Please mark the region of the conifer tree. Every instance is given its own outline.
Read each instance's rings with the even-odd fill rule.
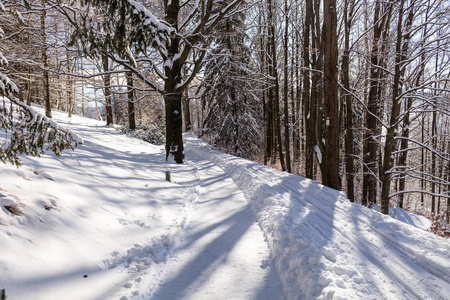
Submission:
[[[258,142],[261,138],[258,125],[255,116],[261,114],[258,97],[252,91],[252,86],[250,58],[250,51],[244,44],[245,18],[243,14],[239,14],[224,20],[216,30],[214,42],[217,46],[211,51],[205,67],[205,77],[201,86],[203,90],[201,97],[203,106],[207,112],[203,125],[203,136],[207,137],[212,144],[220,148],[225,148],[229,153],[239,156],[249,158],[259,152]]]

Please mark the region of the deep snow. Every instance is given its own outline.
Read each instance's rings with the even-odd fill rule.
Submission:
[[[423,218],[399,211],[397,215],[403,222],[349,202],[343,194],[301,177],[280,172],[252,162],[220,153],[192,135],[185,135],[187,162],[182,165],[164,162],[163,148],[131,138],[101,122],[75,116],[68,120],[64,114],[54,111],[54,119],[79,134],[86,141],[74,151],[65,151],[60,158],[47,153],[40,158],[23,157],[24,166],[19,169],[9,165],[0,165],[0,289],[5,289],[7,299],[310,299],[448,299],[450,294],[450,242],[426,232],[429,222]],[[24,215],[12,215],[3,205],[15,205]],[[165,170],[171,170],[172,182],[165,181]]]

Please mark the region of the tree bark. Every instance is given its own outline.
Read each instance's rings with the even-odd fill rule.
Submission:
[[[291,71],[291,100],[292,98],[291,105],[292,141],[293,141],[293,159],[292,163],[298,173],[299,169],[300,170],[299,166],[301,154],[300,153],[301,146],[300,145],[300,128],[303,127],[301,123],[300,89],[300,42],[299,31],[295,31],[295,50],[291,56],[291,64],[294,68],[295,71]],[[295,15],[298,16],[300,4],[297,0],[295,3]],[[297,26],[300,24],[296,23],[292,26]]]
[[[166,142],[165,146],[166,154],[166,161],[171,155],[176,163],[183,163],[184,157],[184,150],[182,134],[182,127],[183,123],[182,116],[182,91],[178,91],[178,85],[181,84],[182,74],[182,67],[180,59],[174,59],[180,49],[180,35],[176,35],[170,40],[170,44],[167,49],[167,61],[171,61],[171,64],[165,64],[164,69],[166,79],[164,83],[165,90],[164,91],[166,129]],[[165,21],[169,23],[173,28],[178,28],[178,15],[180,11],[180,0],[173,0],[168,2],[166,8]]]
[[[399,191],[404,191],[406,187],[406,175],[405,169],[407,162],[408,150],[409,144],[408,140],[410,131],[409,127],[410,125],[410,110],[413,104],[413,98],[408,98],[405,115],[403,123],[403,128],[404,128],[402,136],[403,138],[401,142],[401,152],[399,158],[399,166],[403,167],[402,172],[400,175],[399,184]],[[422,49],[423,52],[421,57],[420,70],[415,83],[416,86],[419,86],[425,69],[425,53],[424,49]],[[411,5],[410,10],[408,16],[408,26],[411,26],[413,20],[414,14],[414,5]],[[399,208],[403,209],[404,199],[404,194],[400,192],[398,203]],[[425,24],[424,29],[424,37],[427,31],[427,24]],[[410,37],[408,33],[405,38],[409,43]],[[422,48],[424,47],[425,41],[425,37],[422,43]],[[425,22],[427,19],[428,11],[425,17]],[[421,193],[421,197],[423,197],[423,193]],[[407,44],[405,42],[404,48]]]
[[[127,72],[126,75],[127,82],[127,86],[128,92],[127,90],[128,100],[127,104],[128,114],[128,119],[129,129],[134,130],[136,129],[135,114],[135,109],[134,100],[135,102],[134,90],[133,75],[131,72]]]
[[[285,0],[285,24],[284,47],[284,83],[283,87],[284,107],[284,140],[286,163],[286,171],[290,173],[292,172],[291,169],[290,132],[289,120],[289,114],[288,83],[288,52],[289,54],[288,47],[289,30],[288,13],[288,2],[289,1]]]
[[[379,100],[381,96],[380,78],[381,74],[381,69],[379,68],[380,58],[380,49],[379,45],[385,24],[388,18],[388,14],[385,10],[381,11],[382,0],[376,0],[373,25],[374,30],[371,53],[370,70],[370,83],[368,98],[368,110],[366,113],[366,130],[364,134],[363,155],[364,168],[363,183],[363,195],[362,204],[371,207],[376,203],[377,180],[378,168],[378,156],[379,140],[378,136],[380,131],[378,119],[379,113]]]
[[[450,198],[447,198],[446,211],[446,216],[447,224],[450,224]],[[446,172],[447,176],[447,182],[450,182],[450,161],[448,161],[447,164],[447,168]],[[450,194],[450,185],[448,185],[447,188],[447,194]],[[450,150],[450,141],[448,141],[448,143],[447,148],[449,152]]]
[[[324,47],[324,84],[323,88],[324,98],[324,108],[325,126],[324,131],[325,143],[322,163],[326,172],[322,172],[322,181],[324,185],[334,189],[340,190],[341,186],[339,172],[340,155],[339,134],[339,109],[338,86],[338,71],[337,67],[338,61],[337,26],[336,0],[324,0],[324,24],[323,28],[324,44],[327,47]]]
[[[382,214],[389,214],[389,197],[391,185],[391,175],[390,171],[392,167],[393,159],[393,154],[395,140],[395,136],[397,129],[401,105],[399,96],[402,91],[402,86],[400,80],[403,74],[404,67],[401,66],[402,62],[406,59],[406,53],[408,49],[407,38],[404,39],[404,47],[402,47],[403,39],[403,20],[404,0],[401,0],[400,3],[397,30],[396,55],[394,81],[392,89],[392,104],[390,121],[389,126],[387,129],[381,178],[382,182],[381,201],[380,210]],[[412,15],[411,20],[407,20],[412,22]]]
[[[48,118],[52,118],[50,92],[49,74],[48,67],[48,56],[46,46],[47,48],[46,27],[46,15],[45,0],[41,0],[41,5],[42,9],[41,16],[41,29],[42,51],[43,73],[44,100],[45,114]]]
[[[431,131],[432,139],[431,137],[432,146],[433,152],[432,150],[431,157],[431,174],[433,178],[435,177],[436,173],[436,156],[435,152],[437,149],[437,117],[436,106],[434,105],[433,104],[432,122],[431,127]],[[431,183],[431,194],[432,192],[431,201],[431,213],[436,212],[436,199],[435,195],[436,191],[436,185],[434,179]]]
[[[402,136],[403,138],[401,141],[401,151],[398,164],[402,167],[406,167],[408,151],[407,152],[408,146],[409,130],[410,120],[410,116],[409,111],[411,108],[413,102],[411,98],[407,101],[406,114],[403,122],[404,128]],[[406,186],[406,172],[402,172],[400,175],[398,191],[404,191]],[[399,208],[403,209],[404,198],[404,194],[402,192],[399,196],[398,204]]]
[[[103,71],[107,74],[103,75],[104,92],[105,100],[106,120],[106,124],[109,125],[113,124],[112,102],[112,97],[110,88],[111,84],[111,75],[107,73],[109,70],[109,61],[108,57],[106,53],[102,54],[102,59]]]
[[[275,29],[274,18],[273,13],[272,0],[268,0],[269,14],[269,35],[270,39],[269,43],[271,48],[271,60],[273,84],[274,105],[274,109],[275,133],[277,140],[278,156],[279,154],[280,163],[283,171],[287,170],[282,149],[281,123],[280,116],[280,110],[279,105],[280,101],[279,90],[279,81],[277,67],[276,48],[275,33]]]
[[[431,127],[431,136],[432,134],[431,141],[433,150],[431,154],[431,168],[432,168],[431,172],[433,179],[436,174],[436,156],[435,152],[437,149],[437,109],[436,104],[433,104],[432,122]],[[431,213],[436,212],[436,199],[435,195],[436,189],[436,184],[434,180],[431,183],[431,190],[432,194],[431,205]],[[436,53],[435,58],[435,65],[436,79],[438,79],[437,74],[439,62],[439,55],[440,54]],[[435,88],[434,95],[437,96],[437,91],[439,87],[437,80],[434,85]],[[438,39],[437,44],[438,49],[439,47],[440,41]]]
[[[320,23],[320,8],[321,0],[313,0],[313,11],[311,15],[311,36],[312,40],[311,45],[312,49],[311,58],[311,68],[315,70],[312,72],[311,89],[310,111],[313,118],[311,121],[311,127],[312,125],[311,133],[315,135],[313,147],[313,154],[315,151],[318,163],[317,164],[313,158],[313,178],[316,178],[318,165],[322,170],[324,166],[323,161],[324,146],[323,139],[323,80],[323,47],[325,46],[322,42],[322,35]],[[316,152],[316,146],[318,150]]]
[[[192,129],[191,121],[190,104],[189,93],[187,88],[183,93],[182,103],[183,105],[184,125],[185,131],[188,132]]]
[[[182,124],[181,103],[182,93],[178,92],[171,92],[167,88],[164,97],[165,108],[166,122],[166,144],[165,148],[166,152],[166,161],[171,155],[176,163],[182,163],[184,159],[184,151],[182,135]]]
[[[305,143],[305,175],[307,178],[314,179],[314,157],[315,135],[315,102],[312,101],[311,96],[310,73],[309,69],[311,68],[310,55],[310,30],[312,25],[313,13],[312,0],[306,0],[306,7],[303,31],[303,68],[302,72],[303,82],[303,88],[302,99],[304,110]]]
[[[71,118],[72,116],[73,98],[73,89],[74,91],[73,85],[73,81],[71,75],[68,75],[67,78],[67,82],[68,82],[67,86],[68,102],[68,117]],[[74,70],[72,68],[71,65],[71,59],[68,51],[66,51],[67,65],[67,72],[70,73]]]
[[[267,80],[264,84],[264,87],[262,95],[263,99],[264,130],[264,165],[268,164],[272,157],[273,152],[272,135],[273,131],[272,112],[272,100],[267,91],[268,84]],[[267,56],[266,52],[267,44],[267,40],[263,37],[265,37],[267,32],[262,24],[264,23],[260,19],[260,27],[262,27],[260,35],[261,71],[262,74],[266,74],[267,70]],[[263,15],[261,11],[260,16]]]
[[[350,53],[350,34],[352,23],[354,5],[354,1],[349,0],[345,0],[344,7],[344,51],[342,59],[342,78],[344,89],[343,101],[345,101],[346,111],[346,124],[345,147],[346,178],[347,184],[347,197],[351,202],[355,202],[354,189],[354,158],[353,160],[354,153],[354,149],[353,145],[354,141],[353,126],[353,117],[352,96],[350,93],[349,69],[350,63],[349,57]]]

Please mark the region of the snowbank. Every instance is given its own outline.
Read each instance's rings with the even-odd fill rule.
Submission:
[[[282,281],[285,295],[289,299],[444,299],[450,295],[450,242],[387,216],[348,201],[343,193],[330,189],[308,179],[274,170],[256,163],[221,153],[189,134],[186,138],[189,149],[212,161],[231,176],[245,195],[265,235],[273,256],[273,261]]]

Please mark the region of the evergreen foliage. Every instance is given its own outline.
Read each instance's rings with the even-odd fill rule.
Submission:
[[[0,130],[0,135],[3,139],[0,142],[0,159],[4,164],[8,161],[17,166],[21,166],[21,161],[19,155],[23,154],[35,156],[39,156],[45,152],[45,149],[50,149],[55,155],[59,156],[64,149],[71,148],[76,145],[83,142],[82,138],[67,129],[60,126],[53,121],[16,98],[19,90],[15,83],[2,73],[7,64],[7,60],[0,51]],[[4,13],[5,11],[3,6],[0,1],[0,13]],[[0,27],[0,40],[3,32]]]
[[[4,131],[4,140],[0,141],[0,160],[5,163],[8,161],[17,166],[21,166],[21,161],[19,155],[24,154],[38,157],[45,152],[48,148],[57,156],[61,155],[62,151],[69,148],[73,150],[73,146],[83,143],[83,139],[71,131],[60,126],[56,123],[42,114],[37,112],[29,106],[13,96],[6,98],[2,90],[2,102],[0,105],[0,133]]]
[[[135,64],[133,55],[131,54],[129,45],[133,44],[136,49],[137,53],[146,51],[147,47],[151,46],[157,49],[165,46],[165,42],[169,36],[173,35],[175,31],[170,25],[163,21],[159,20],[154,16],[141,4],[132,0],[96,0],[92,1],[82,1],[85,6],[85,11],[79,11],[76,15],[67,10],[60,8],[61,12],[66,15],[75,29],[71,39],[71,45],[76,45],[88,55],[92,57],[100,57],[103,53],[118,54],[120,57],[128,59],[133,64]],[[93,30],[96,26],[98,30]],[[93,5],[93,9],[89,6]]]
[[[203,124],[202,135],[215,146],[235,155],[249,158],[260,152],[260,148],[257,143],[262,138],[256,116],[261,115],[261,107],[258,97],[252,93],[252,76],[254,72],[250,63],[250,51],[244,43],[244,33],[245,27],[243,14],[236,14],[230,18],[223,20],[214,35],[216,47],[212,49],[205,67],[205,77],[201,88],[203,88],[201,96],[203,108],[207,110],[207,114]]]
[[[155,145],[163,145],[165,142],[165,126],[164,119],[161,117],[156,120],[156,123],[152,124],[138,124],[134,130],[132,130],[125,126],[121,127],[120,130],[130,137],[138,138],[139,139]]]

